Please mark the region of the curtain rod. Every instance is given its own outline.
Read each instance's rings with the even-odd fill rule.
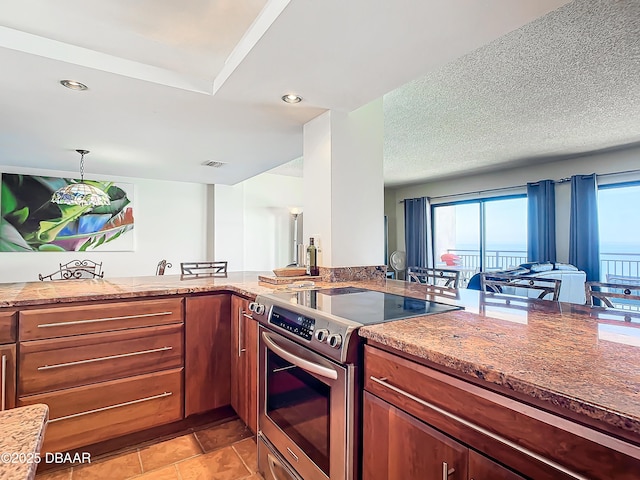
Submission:
[[[517,189],[526,187],[527,184],[513,186],[467,192],[448,195],[444,195],[429,197],[429,199],[435,199],[448,198],[476,194],[496,192]],[[604,177],[608,176],[625,174],[636,173],[640,173],[640,169],[634,169],[630,170],[600,174],[596,174],[596,178]],[[552,181],[556,184],[559,184],[569,182],[571,179],[571,176]],[[540,182],[529,182],[535,185]],[[404,203],[404,199],[399,201],[399,203]]]

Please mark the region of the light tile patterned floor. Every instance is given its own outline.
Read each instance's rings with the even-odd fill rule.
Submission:
[[[228,422],[178,437],[153,444],[145,444],[95,461],[90,464],[76,466],[52,472],[37,475],[36,480],[212,480],[263,480],[257,472],[257,446],[251,433],[240,420],[233,420]]]

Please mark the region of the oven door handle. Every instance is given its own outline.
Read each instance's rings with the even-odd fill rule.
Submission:
[[[336,370],[318,364],[297,356],[289,352],[278,345],[267,332],[262,332],[263,339],[267,347],[279,356],[294,365],[304,370],[326,378],[335,380],[338,378],[338,374]]]

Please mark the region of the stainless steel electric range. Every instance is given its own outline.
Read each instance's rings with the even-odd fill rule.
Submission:
[[[313,289],[260,295],[249,307],[259,324],[259,469],[266,480],[356,480],[359,472],[360,379],[361,343],[356,331],[361,326],[460,309],[454,306],[355,287]]]

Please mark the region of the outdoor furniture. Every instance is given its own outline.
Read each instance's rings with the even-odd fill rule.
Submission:
[[[104,274],[102,271],[102,262],[98,263],[90,260],[74,260],[64,264],[60,264],[60,269],[48,275],[39,274],[38,276],[40,281],[49,280],[63,280],[86,279],[103,278]]]
[[[633,285],[626,283],[585,282],[585,292],[587,300],[587,305],[597,305],[598,303],[609,308],[640,311],[640,283]]]
[[[202,262],[183,262],[180,264],[181,268],[181,272],[183,276],[190,276],[194,277],[199,276],[206,276],[227,277],[227,261],[204,261]]]
[[[460,280],[460,271],[458,270],[423,267],[414,266],[408,268],[408,272],[409,281],[450,288],[458,288]]]
[[[448,266],[460,266],[461,264],[461,259],[458,255],[450,253],[446,253],[441,255],[441,261],[442,261]]]
[[[163,259],[157,264],[156,275],[164,275],[166,267],[167,268],[171,268],[173,264],[169,263],[168,263],[166,259]]]
[[[480,274],[481,291],[485,291],[508,294],[519,296],[529,296],[529,291],[540,292],[536,298],[543,299],[548,296],[551,296],[550,300],[554,301],[558,301],[561,283],[561,280],[548,278],[532,277],[491,273],[484,272]]]

